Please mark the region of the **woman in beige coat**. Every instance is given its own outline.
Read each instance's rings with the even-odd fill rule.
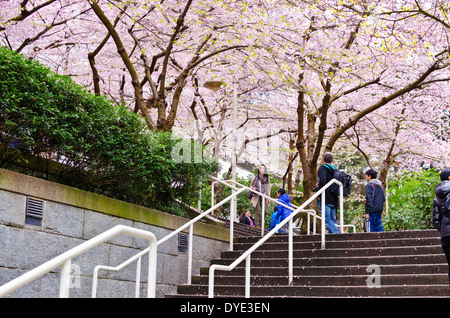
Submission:
[[[266,166],[263,164],[261,164],[258,169],[258,173],[254,176],[251,182],[250,187],[255,190],[270,197],[271,190],[271,186]],[[267,215],[268,208],[270,201],[269,199],[264,200],[260,195],[254,194],[251,199],[251,202],[254,208],[255,225],[259,228],[264,221],[265,220],[261,220],[261,214],[262,202],[266,203],[265,204],[265,215]]]

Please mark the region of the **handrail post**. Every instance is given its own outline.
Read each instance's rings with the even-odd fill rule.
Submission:
[[[215,269],[215,265],[211,265],[209,269],[208,282],[208,298],[214,298],[214,281]]]
[[[343,185],[341,184],[339,184],[340,193],[340,197],[339,202],[340,200],[340,233],[343,233],[344,224],[343,217]]]
[[[141,267],[141,256],[140,256],[137,261],[136,268],[136,276],[135,293],[135,298],[139,298],[140,292],[140,285]]]
[[[211,184],[211,206],[214,206],[214,202],[215,200],[214,201],[215,196],[214,189],[216,183],[218,183],[217,181],[213,181]]]
[[[191,286],[192,268],[193,248],[193,224],[191,224],[189,228],[188,248],[188,266],[187,275],[188,273],[187,284]]]
[[[250,254],[246,257],[246,261],[245,280],[245,298],[250,298],[250,273],[251,265],[250,267],[251,261],[251,254]]]
[[[230,244],[229,251],[233,251],[234,232],[234,218],[235,220],[234,206],[236,206],[233,203],[234,196],[230,201]]]
[[[60,288],[59,297],[62,298],[69,298],[70,285],[71,277],[71,260],[70,258],[65,261],[61,267],[60,282]]]
[[[310,217],[311,217],[310,213],[307,213],[307,235],[310,235]]]
[[[265,210],[266,202],[266,198],[262,197],[261,198],[261,237],[264,236],[265,217]]]
[[[313,228],[313,234],[316,234],[317,230],[317,215],[318,214],[314,213],[314,217]]]
[[[290,218],[289,221],[289,243],[288,241],[289,247],[288,251],[289,275],[288,284],[291,285],[293,284],[293,223],[292,219],[294,218]]]
[[[325,191],[323,191],[321,195],[321,217],[322,215],[321,224],[321,249],[325,249],[325,205]]]
[[[148,269],[148,282],[147,297],[150,298],[155,298],[156,296],[156,284],[157,262],[157,242],[155,237],[154,240],[148,239],[149,241],[149,249],[148,256],[149,254]]]

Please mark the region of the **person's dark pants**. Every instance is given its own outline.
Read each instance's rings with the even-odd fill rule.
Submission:
[[[371,213],[369,214],[370,226],[370,232],[384,232],[384,229],[381,218],[382,215],[381,214]]]
[[[442,239],[442,247],[447,259],[447,262],[449,267],[448,271],[449,285],[450,287],[450,236],[448,236]]]

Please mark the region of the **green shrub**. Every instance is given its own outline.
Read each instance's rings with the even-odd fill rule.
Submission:
[[[388,196],[389,209],[387,214],[385,214],[384,225],[385,230],[401,230],[428,229],[432,228],[432,212],[433,200],[435,196],[434,192],[435,188],[440,181],[439,174],[441,173],[435,169],[431,169],[426,171],[406,173],[395,179],[389,181]]]
[[[172,157],[172,150],[179,140],[175,138],[169,133],[161,133],[149,131],[141,117],[124,107],[114,104],[105,98],[88,93],[84,88],[74,83],[69,77],[57,75],[38,63],[13,52],[4,47],[0,47],[0,167],[10,167],[20,161],[24,162],[41,153],[52,153],[53,157],[59,164],[57,172],[46,176],[47,179],[130,202],[167,211],[174,212],[173,198],[178,198],[189,203],[198,193],[198,182],[217,170],[217,163],[175,163]]]

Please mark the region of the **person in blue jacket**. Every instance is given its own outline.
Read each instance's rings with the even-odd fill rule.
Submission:
[[[280,214],[278,212],[277,206],[275,206],[272,214],[271,219],[270,225],[268,230],[270,231],[271,230],[275,228],[280,222]],[[280,230],[278,230],[278,233],[280,233]]]
[[[281,203],[287,206],[292,207],[289,196],[282,187],[277,191],[278,201]],[[280,218],[280,222],[281,222],[287,218],[287,217],[294,211],[288,208],[287,208],[280,204],[278,204],[277,207],[277,214],[278,212]],[[282,234],[288,234],[289,232],[289,223],[288,223],[281,227],[280,232]]]

